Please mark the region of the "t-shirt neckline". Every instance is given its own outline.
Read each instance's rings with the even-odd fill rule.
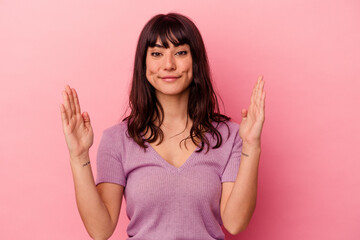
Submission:
[[[165,167],[171,171],[178,172],[180,172],[184,170],[196,156],[197,152],[195,152],[201,148],[198,145],[196,148],[186,160],[180,167],[177,167],[169,163],[169,162],[162,158],[160,154],[147,142],[146,143],[146,144],[152,153],[155,159],[159,160],[163,165]]]

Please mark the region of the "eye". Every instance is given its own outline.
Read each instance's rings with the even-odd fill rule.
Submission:
[[[175,54],[179,55],[186,55],[187,53],[187,51],[180,51]]]
[[[157,52],[153,52],[152,51],[151,56],[160,56],[161,53]]]

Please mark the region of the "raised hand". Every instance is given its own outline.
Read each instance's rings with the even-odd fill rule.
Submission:
[[[250,105],[248,109],[242,109],[242,120],[240,124],[239,134],[242,139],[244,143],[254,146],[259,147],[260,145],[260,141],[262,129],[265,118],[265,98],[264,83],[263,76],[259,76],[256,84],[252,92],[251,101]]]
[[[81,113],[79,101],[78,96],[74,88],[71,89],[69,85],[65,85],[65,89],[62,93],[64,102],[64,104],[60,104],[61,117],[62,121],[63,130],[65,137],[66,142],[69,150],[70,157],[73,158],[81,157],[88,153],[89,149],[93,143],[93,131],[90,122],[90,118],[87,112]]]

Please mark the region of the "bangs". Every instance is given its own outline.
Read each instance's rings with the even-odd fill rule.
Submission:
[[[168,17],[163,17],[165,18],[161,18],[153,25],[154,27],[150,31],[150,33],[147,40],[147,46],[154,47],[158,38],[160,38],[161,45],[165,47],[165,48],[169,48],[169,46],[168,42],[170,42],[176,47],[180,45],[187,44],[191,43],[190,42],[188,36],[187,36],[185,28],[181,23],[174,19],[172,19]]]

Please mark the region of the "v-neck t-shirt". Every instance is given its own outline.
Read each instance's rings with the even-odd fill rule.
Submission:
[[[160,239],[175,240],[214,240],[212,239],[223,240],[225,236],[221,228],[222,222],[220,211],[220,203],[222,188],[222,182],[235,182],[240,164],[242,141],[239,135],[239,124],[230,121],[226,122],[230,129],[223,123],[213,123],[222,136],[222,143],[220,147],[215,149],[210,148],[206,154],[207,147],[206,143],[202,152],[196,152],[197,148],[184,163],[178,168],[172,165],[162,158],[149,143],[145,142],[147,149],[142,148],[127,134],[127,122],[123,121],[104,130],[99,144],[96,162],[97,166],[96,185],[105,182],[114,183],[124,186],[124,196],[126,203],[126,210],[127,216],[130,221],[127,230],[128,240],[156,240]],[[212,147],[216,145],[216,137],[207,132],[206,135]]]

